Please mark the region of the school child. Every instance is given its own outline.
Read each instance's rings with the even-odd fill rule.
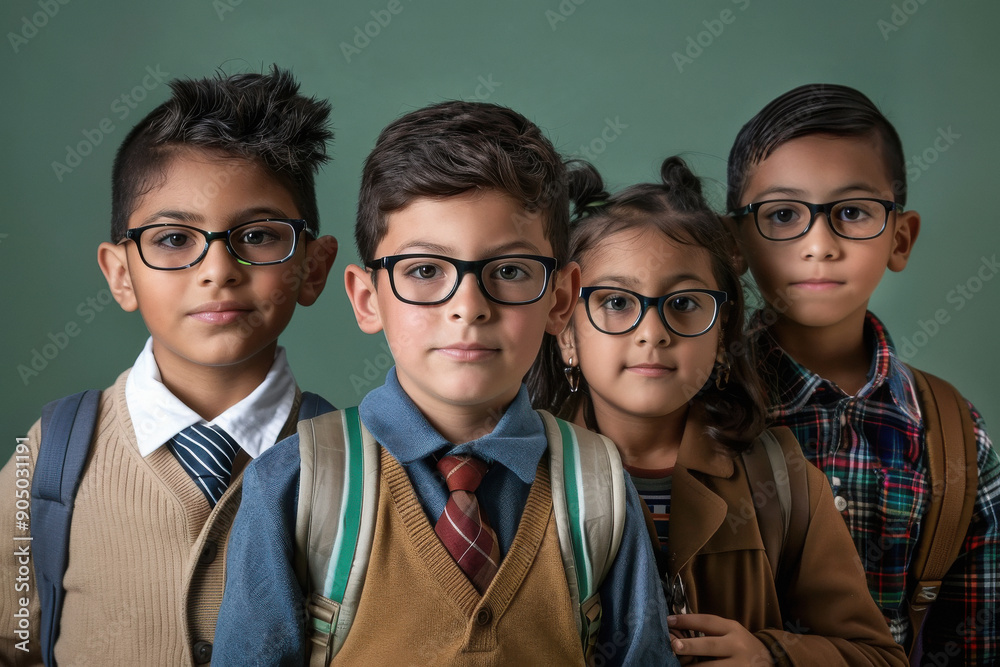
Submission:
[[[560,531],[572,532],[559,515],[569,506],[555,492],[566,477],[556,473],[555,455],[585,453],[586,431],[574,432],[555,450],[543,416],[532,410],[522,380],[536,356],[544,333],[561,331],[576,304],[580,269],[566,259],[568,206],[563,162],[536,125],[508,108],[486,103],[446,102],[408,113],[384,128],[364,167],[355,233],[362,265],[347,268],[344,281],[360,328],[367,333],[383,332],[396,362],[383,385],[368,394],[357,409],[301,423],[298,435],[276,446],[249,467],[227,562],[227,588],[217,628],[216,665],[301,664],[308,652],[311,664],[583,664],[590,638],[581,618],[585,561],[568,559]],[[616,557],[612,547],[599,590],[600,624],[592,654],[604,664],[676,664],[668,645],[665,608],[636,493],[619,466],[616,475],[606,471],[586,478],[592,492],[622,488],[621,505],[611,508],[625,520]],[[317,464],[312,451],[341,450],[349,436],[334,439],[332,425],[366,432],[365,488],[372,493],[356,508],[357,493],[342,469],[358,461],[352,452],[338,466]],[[344,529],[333,539],[299,541],[303,530],[323,532],[339,515],[341,528],[360,518],[361,528]],[[363,542],[317,572],[314,553]],[[324,585],[325,575],[335,580],[350,567],[346,596]],[[608,460],[619,461],[613,446],[589,434]],[[318,497],[310,477],[333,479]],[[303,516],[303,498],[311,496],[312,515]],[[327,508],[334,501],[347,508],[340,514]],[[309,573],[302,577],[301,559],[309,559]],[[596,517],[591,538],[606,517]],[[584,505],[599,497],[578,497]]]
[[[893,126],[865,95],[846,86],[817,84],[799,87],[773,100],[742,128],[730,153],[727,200],[741,248],[767,305],[753,319],[754,342],[769,391],[769,418],[792,429],[808,459],[825,472],[867,574],[869,589],[899,643],[911,648],[911,660],[935,664],[996,664],[1000,659],[997,614],[1000,571],[1000,462],[978,413],[951,385],[906,366],[899,357],[883,323],[867,310],[868,302],[886,269],[901,271],[906,265],[921,226],[918,212],[906,209],[906,173],[901,142]]]
[[[15,546],[30,545],[26,560],[34,572],[27,589],[14,587],[19,563],[7,548],[0,559],[4,590],[0,597],[0,655],[5,663],[152,665],[208,664],[222,591],[226,539],[239,502],[242,467],[293,431],[304,400],[277,340],[298,304],[311,305],[321,293],[338,247],[333,236],[319,237],[314,175],[327,156],[329,103],[300,95],[292,75],[276,67],[270,73],[172,81],[172,96],[138,123],[120,146],[114,162],[111,241],[98,247],[98,261],[113,295],[124,311],[139,311],[151,335],[134,363],[103,393],[89,392],[81,403],[60,402],[51,418],[35,424],[1,473],[4,535],[14,536]],[[15,527],[14,486],[26,471],[33,476],[31,532]],[[69,508],[72,520],[60,528],[53,517]],[[78,483],[62,463],[75,461],[81,468]],[[63,418],[74,424],[72,433],[60,425]],[[62,447],[63,461],[51,459]],[[306,403],[324,403],[313,394]]]
[[[703,199],[700,183],[680,158],[670,157],[661,165],[661,182],[635,185],[610,197],[597,171],[585,163],[572,172],[571,196],[578,212],[571,230],[570,256],[582,269],[581,301],[567,329],[548,341],[530,377],[535,403],[613,439],[628,471],[651,513],[655,534],[666,560],[665,587],[673,607],[669,621],[676,656],[741,664],[906,664],[866,590],[859,564],[821,472],[806,463],[788,429],[764,430],[762,392],[750,358],[741,349],[744,306],[733,239]],[[777,503],[775,487],[754,487],[751,466],[780,456],[785,477],[802,480],[787,503],[792,523],[784,533],[770,529],[757,515]],[[767,541],[776,536],[785,548],[772,551]]]

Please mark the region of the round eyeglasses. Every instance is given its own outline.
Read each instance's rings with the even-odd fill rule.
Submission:
[[[779,241],[796,239],[808,233],[819,213],[824,213],[834,233],[843,238],[855,240],[866,240],[878,237],[885,230],[890,212],[899,208],[893,201],[871,198],[855,198],[835,201],[823,204],[814,204],[797,200],[771,200],[753,203],[730,213],[737,217],[743,217],[752,213],[759,233],[768,240]]]
[[[590,286],[581,289],[580,298],[584,300],[588,317],[595,328],[603,333],[613,335],[625,334],[637,328],[648,309],[654,306],[664,325],[670,332],[683,337],[697,337],[709,331],[715,323],[722,305],[728,301],[728,295],[725,291],[698,289],[677,291],[658,297],[648,297],[623,288],[608,286]]]
[[[150,268],[160,270],[178,270],[188,268],[200,262],[205,256],[212,241],[223,240],[229,253],[240,263],[246,265],[267,265],[285,262],[294,254],[300,234],[305,230],[306,221],[301,219],[261,219],[242,223],[224,231],[211,232],[187,225],[172,223],[159,223],[126,230],[125,237],[119,244],[131,239],[136,245],[143,263]]]
[[[474,261],[466,261],[434,254],[405,254],[382,257],[365,264],[371,270],[387,269],[392,290],[397,300],[414,305],[435,305],[446,302],[455,294],[462,279],[467,273],[473,273],[483,294],[491,301],[505,305],[523,305],[537,302],[546,291],[552,274],[558,266],[558,261],[552,257],[516,254],[495,257]]]

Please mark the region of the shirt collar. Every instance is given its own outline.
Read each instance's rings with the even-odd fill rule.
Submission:
[[[359,407],[360,415],[365,425],[379,443],[404,465],[429,456],[445,448],[448,455],[473,455],[489,463],[498,462],[513,472],[524,482],[530,484],[534,479],[538,464],[547,447],[544,425],[539,415],[531,407],[526,390],[523,385],[492,431],[477,439],[455,446],[434,429],[400,385],[394,367],[387,373],[385,384],[369,393],[362,401]]]
[[[164,385],[152,351],[152,338],[149,338],[126,379],[125,396],[126,402],[133,425],[140,454],[145,457],[154,452],[185,428],[197,423],[208,423],[178,398]],[[273,364],[263,382],[247,396],[210,422],[221,427],[254,459],[275,443],[288,417],[295,398],[296,385],[283,348],[278,346]]]
[[[816,390],[821,387],[844,396],[847,394],[834,384],[814,373],[797,362],[780,347],[763,320],[763,311],[757,311],[752,317],[749,329],[751,336],[755,338],[761,367],[766,369],[765,377],[772,392],[770,411],[772,416],[793,413],[809,402]],[[884,386],[895,404],[913,422],[919,422],[919,409],[912,376],[906,365],[898,358],[886,327],[872,312],[866,312],[864,324],[864,337],[873,353],[866,384],[855,394],[858,398],[867,399]]]

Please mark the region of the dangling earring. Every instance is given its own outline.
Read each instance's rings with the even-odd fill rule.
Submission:
[[[720,349],[721,360],[717,360],[714,371],[715,375],[715,385],[720,391],[725,389],[728,384],[731,372],[731,367],[726,356],[724,351]]]
[[[578,391],[581,374],[580,369],[578,365],[573,365],[573,358],[569,357],[568,364],[564,368],[564,373],[568,382],[571,393],[575,393]]]

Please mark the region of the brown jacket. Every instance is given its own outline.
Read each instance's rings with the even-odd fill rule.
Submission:
[[[809,498],[793,498],[793,502],[809,502],[809,523],[801,554],[795,562],[782,563],[779,578],[788,578],[787,590],[779,593],[765,552],[743,463],[705,433],[703,425],[693,418],[688,421],[674,468],[669,531],[669,575],[674,588],[675,612],[686,602],[688,612],[713,614],[740,622],[768,647],[778,664],[811,665],[907,665],[905,653],[892,639],[884,619],[869,594],[862,565],[843,520],[835,508],[830,487],[823,473],[805,460],[793,435],[785,428],[773,429],[793,472],[798,465],[807,467]]]

